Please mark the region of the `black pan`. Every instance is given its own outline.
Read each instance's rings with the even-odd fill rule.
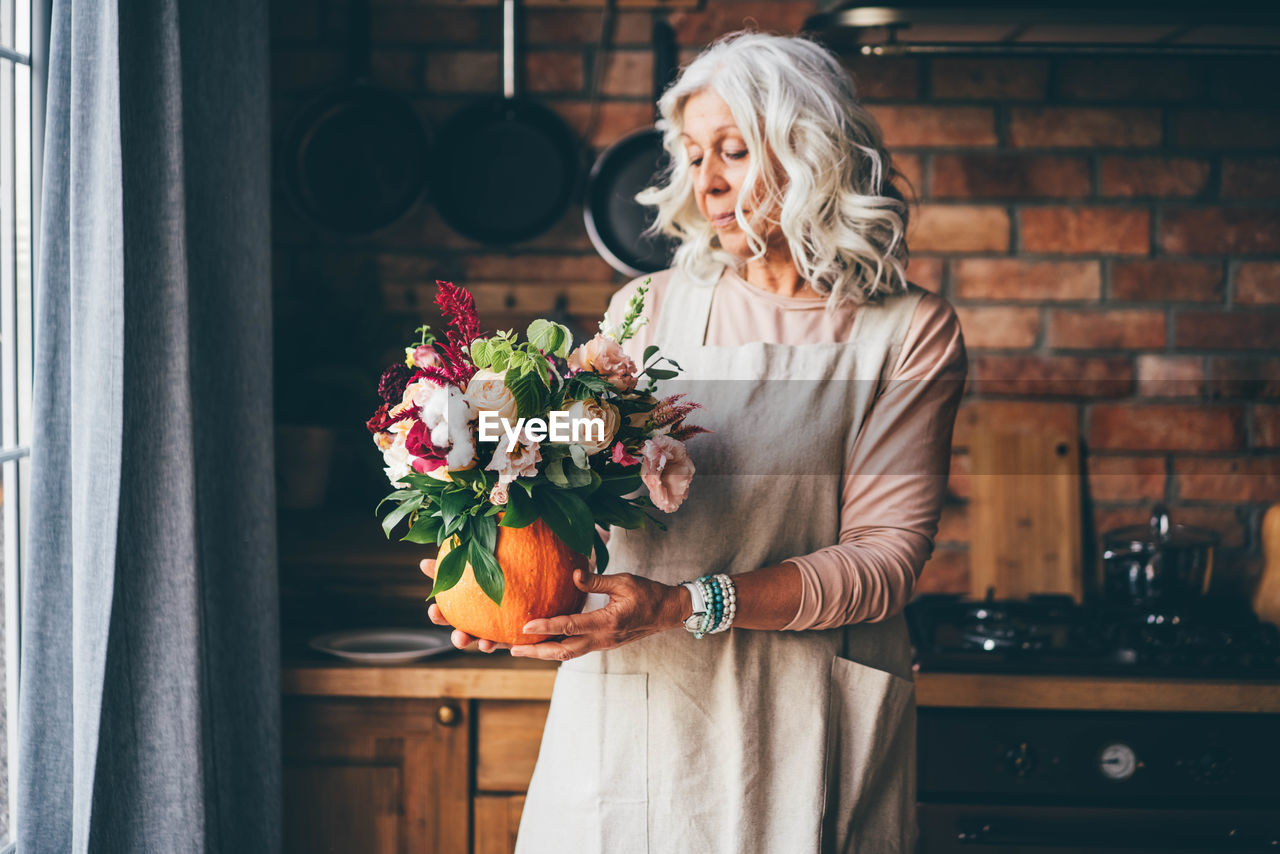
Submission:
[[[409,213],[423,197],[428,183],[429,132],[420,115],[409,101],[397,94],[373,84],[370,79],[370,16],[368,0],[352,0],[349,7],[348,82],[307,105],[294,121],[282,149],[282,169],[287,192],[302,215],[318,227],[346,234],[368,234],[390,225]]]
[[[578,141],[559,115],[540,103],[520,97],[516,93],[515,0],[504,0],[503,94],[466,107],[452,117],[440,133],[433,161],[435,167],[432,180],[437,211],[454,230],[476,241],[493,244],[507,244],[529,239],[546,231],[564,215],[576,192],[581,161]]]
[[[589,173],[584,202],[584,220],[590,238],[597,251],[615,270],[634,277],[670,267],[677,241],[665,236],[648,236],[642,233],[654,222],[655,210],[635,201],[636,194],[653,184],[661,172],[667,170],[669,158],[662,144],[662,134],[655,126],[637,130],[616,142],[600,154]],[[653,26],[654,58],[654,102],[678,74],[678,56],[674,31],[664,18],[656,17]]]

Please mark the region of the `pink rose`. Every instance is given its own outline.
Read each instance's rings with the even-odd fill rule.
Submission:
[[[665,435],[658,435],[646,441],[641,448],[641,479],[648,489],[654,505],[666,513],[673,513],[688,496],[691,480],[695,470],[684,443]]]
[[[637,370],[635,363],[623,351],[619,343],[598,332],[590,341],[586,342],[570,353],[568,360],[568,368],[579,371],[586,370],[599,374],[610,382],[619,391],[629,391],[636,386],[635,374]]]
[[[441,363],[438,355],[432,347],[428,345],[423,345],[415,348],[412,354],[412,359],[413,365],[420,369],[424,369],[434,367],[440,367]]]
[[[509,501],[508,484],[501,480],[491,489],[489,496],[490,503],[496,506],[506,505]]]

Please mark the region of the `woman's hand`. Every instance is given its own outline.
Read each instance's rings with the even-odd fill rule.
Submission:
[[[628,573],[602,575],[575,570],[572,578],[579,590],[607,594],[610,600],[603,608],[589,612],[532,620],[523,627],[527,634],[566,635],[564,639],[512,646],[510,655],[562,661],[580,656],[588,652],[613,648],[680,625],[681,621],[681,589]]]
[[[509,649],[511,645],[484,639],[477,639],[460,630],[456,629],[451,634],[451,641],[457,648],[464,649],[474,642],[478,642],[478,647],[482,652],[490,653],[498,649]],[[436,603],[432,602],[428,607],[428,615],[432,622],[438,625],[449,625]],[[421,561],[420,566],[423,573],[434,580],[436,560],[428,558]]]

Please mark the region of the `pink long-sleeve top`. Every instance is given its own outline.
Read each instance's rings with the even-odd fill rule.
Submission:
[[[788,561],[799,568],[803,588],[797,612],[783,630],[824,629],[860,622],[882,620],[899,613],[911,597],[922,568],[931,555],[945,493],[953,428],[967,370],[967,359],[960,324],[953,308],[943,297],[926,292],[919,301],[894,368],[878,394],[855,440],[843,472],[839,542]],[[790,344],[848,342],[858,307],[850,303],[828,314],[824,299],[782,296],[762,290],[726,268],[711,309],[706,345],[735,346],[753,342]],[[644,312],[650,319],[626,346],[639,352],[648,345],[671,273],[665,271],[651,275]],[[612,298],[608,317],[616,322],[625,314],[627,303],[644,278],[627,285]]]

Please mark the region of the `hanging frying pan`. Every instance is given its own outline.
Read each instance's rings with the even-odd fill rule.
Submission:
[[[666,236],[649,236],[642,233],[654,222],[654,208],[637,203],[634,195],[653,184],[658,175],[668,167],[669,158],[662,144],[662,134],[655,126],[637,130],[616,142],[600,154],[589,173],[584,208],[584,220],[591,241],[599,254],[616,270],[633,277],[670,267],[677,242]],[[678,74],[678,56],[674,31],[664,18],[656,16],[653,27],[654,57],[654,102]]]
[[[348,82],[307,105],[293,123],[282,148],[282,171],[287,192],[302,216],[322,228],[346,234],[368,234],[394,223],[413,209],[426,192],[430,139],[425,123],[410,102],[399,95],[372,83],[370,76],[370,21],[369,0],[352,0],[349,7]]]
[[[437,211],[454,230],[472,239],[491,244],[506,244],[528,239],[546,231],[564,215],[577,188],[580,158],[578,141],[560,117],[544,105],[516,95],[516,0],[503,0],[503,94],[465,107],[452,117],[440,133],[433,160],[435,168],[432,180]]]

